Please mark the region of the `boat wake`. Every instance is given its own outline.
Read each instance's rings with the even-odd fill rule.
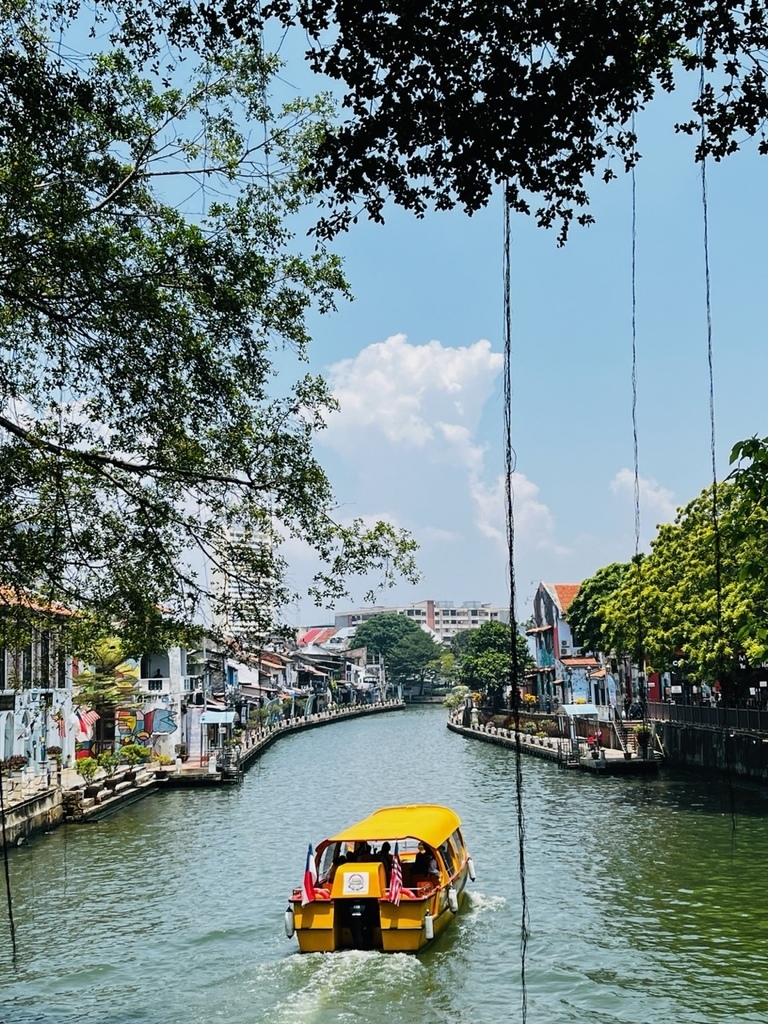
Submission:
[[[467,904],[468,912],[472,914],[483,914],[497,911],[506,905],[507,901],[505,897],[491,894],[489,894],[467,889]]]
[[[276,1002],[262,1018],[273,1024],[321,1024],[325,1021],[352,1021],[356,1023],[366,1020],[365,1007],[377,1007],[380,1015],[382,1005],[387,1005],[389,1014],[396,1013],[401,998],[408,1001],[414,989],[419,989],[425,968],[417,957],[403,953],[386,954],[375,951],[350,950],[329,954],[307,954],[292,956],[273,966],[280,975],[279,988],[290,993],[289,998]]]

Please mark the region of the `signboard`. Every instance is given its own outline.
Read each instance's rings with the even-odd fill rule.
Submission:
[[[369,875],[359,872],[353,872],[351,873],[345,873],[343,880],[343,895],[356,896],[363,896],[368,894],[369,890]]]

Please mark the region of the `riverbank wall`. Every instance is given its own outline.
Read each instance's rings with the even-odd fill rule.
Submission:
[[[665,721],[656,721],[655,728],[663,747],[666,763],[672,767],[691,769],[758,784],[768,787],[768,734],[761,732],[702,726]]]
[[[655,750],[667,767],[695,771],[748,786],[768,787],[768,733],[751,729],[741,729],[731,726],[714,726],[658,719],[651,713],[650,719],[653,724]],[[569,742],[556,739],[541,742],[523,734],[521,745],[524,754],[555,762],[565,767],[578,763],[582,767],[591,768],[591,763],[583,757],[568,756]],[[509,748],[515,749],[515,733],[509,730],[488,725],[472,727],[462,726],[457,716],[448,721],[448,728],[471,738]],[[633,757],[617,769],[625,772],[640,771],[644,758]],[[620,754],[616,751],[606,750],[606,758],[611,761]],[[659,763],[659,757],[646,759]]]
[[[205,763],[189,761],[171,768],[158,768],[152,765],[140,766],[135,771],[124,769],[106,786],[108,779],[96,780],[95,785],[87,787],[74,769],[65,769],[26,787],[4,778],[2,828],[0,832],[0,848],[22,846],[36,835],[64,824],[81,824],[95,822],[163,788],[172,787],[195,788],[220,785],[227,780],[224,774],[216,770],[216,762],[205,758]],[[247,770],[268,747],[284,736],[350,719],[403,710],[405,702],[389,701],[370,705],[357,705],[278,723],[268,729],[254,731],[247,736],[240,754],[238,768],[240,772]]]

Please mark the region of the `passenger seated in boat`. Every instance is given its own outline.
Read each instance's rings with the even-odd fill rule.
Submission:
[[[387,887],[389,884],[393,859],[391,852],[391,844],[388,842],[384,842],[381,847],[376,858],[384,865]]]
[[[423,843],[419,843],[419,849],[414,860],[412,874],[412,879],[413,885],[428,883],[436,885],[439,881],[439,868],[434,851],[425,847]]]
[[[413,874],[426,877],[428,873],[430,860],[430,855],[427,851],[423,843],[418,843],[418,851],[414,859],[413,866]]]
[[[357,842],[354,852],[348,859],[357,862],[369,862],[375,859],[374,858],[370,847],[367,842]]]
[[[345,847],[341,844],[337,844],[330,867],[324,876],[319,880],[321,885],[331,887],[337,870],[339,865],[344,863],[348,860],[345,854]]]

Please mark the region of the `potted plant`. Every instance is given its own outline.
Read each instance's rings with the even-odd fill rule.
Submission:
[[[100,787],[94,784],[94,779],[100,768],[97,758],[87,757],[76,760],[76,772],[83,778],[85,785],[85,797],[96,797]]]
[[[123,777],[128,781],[134,781],[136,777],[136,766],[141,763],[145,763],[149,757],[149,753],[148,749],[140,744],[130,743],[121,747],[118,753],[122,762],[127,763],[128,768]]]
[[[46,748],[46,753],[49,758],[53,758],[57,764],[57,769],[61,769],[62,763],[62,748],[57,745],[51,745]]]
[[[20,773],[26,766],[28,762],[28,758],[23,755],[11,755],[3,761],[0,761],[0,769],[4,769],[11,773],[15,772]]]
[[[98,757],[98,764],[104,771],[106,775],[105,785],[108,789],[115,790],[119,781],[116,777],[116,773],[122,762],[119,754],[112,752],[105,752]]]
[[[164,754],[156,756],[153,760],[153,764],[155,769],[155,776],[158,778],[162,778],[167,774],[167,770],[174,765],[174,759]]]
[[[646,725],[638,725],[633,728],[633,732],[637,741],[638,747],[642,752],[643,759],[648,757],[648,749],[652,734],[650,727]]]
[[[175,745],[175,752],[179,758],[184,764],[188,759],[187,748],[186,744],[183,743]]]

